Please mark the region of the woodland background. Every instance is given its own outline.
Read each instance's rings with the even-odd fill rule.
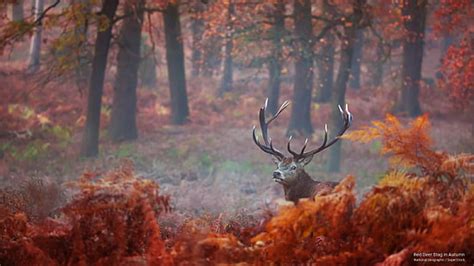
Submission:
[[[462,254],[443,257],[444,261],[472,265],[474,245],[474,118],[473,3],[467,0],[296,0],[242,1],[90,0],[48,1],[0,0],[0,265],[108,264],[139,265],[241,263],[314,263],[322,265],[413,265],[416,253],[431,252]],[[291,99],[292,105],[271,128],[276,147],[283,147],[291,134],[299,145],[309,136],[311,145],[318,145],[326,122],[332,135],[341,126],[337,105],[348,104],[355,120],[344,140],[313,159],[306,171],[317,180],[341,181],[332,193],[293,205],[283,200],[283,189],[271,179],[274,163],[254,145],[250,129],[258,123],[257,111],[268,97],[270,111],[275,113],[280,102]]]

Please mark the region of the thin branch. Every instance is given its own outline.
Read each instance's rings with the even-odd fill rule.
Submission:
[[[56,2],[55,2],[46,8],[33,23],[33,25],[41,25],[42,23],[42,21],[45,16],[49,11],[57,6],[61,1],[62,0],[56,0]]]
[[[312,18],[316,20],[320,20],[326,22],[331,23],[333,20],[329,18],[315,15],[312,15]]]
[[[318,35],[314,36],[312,39],[313,43],[319,42],[326,34],[329,31],[333,28],[339,25],[343,25],[344,20],[341,18],[334,20],[330,23],[325,25]]]
[[[121,20],[135,15],[135,12],[128,12],[124,14],[119,16],[115,16],[114,20],[112,21],[112,25],[113,24]],[[151,8],[143,8],[144,12],[151,13],[158,12],[162,13],[166,10],[158,7],[153,7]]]
[[[33,22],[29,23],[25,22],[21,24],[26,26],[22,27],[16,32],[10,35],[9,33],[7,36],[1,36],[2,38],[0,41],[0,50],[4,48],[7,45],[12,42],[14,42],[21,38],[23,35],[31,30],[35,27],[41,25],[43,20],[48,12],[57,6],[61,1],[62,0],[56,0],[56,1],[45,9]]]
[[[375,29],[372,22],[371,21],[368,25],[369,28],[374,35],[379,41],[382,45],[383,47],[387,47],[388,48],[388,52],[385,52],[385,48],[383,51],[384,56],[383,57],[382,62],[384,63],[387,61],[391,54],[391,48],[392,48],[390,44],[386,42],[382,35]]]

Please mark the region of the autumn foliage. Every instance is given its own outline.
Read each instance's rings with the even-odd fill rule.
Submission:
[[[439,36],[450,37],[456,36],[458,40],[454,45],[450,45],[443,57],[440,68],[441,75],[439,81],[439,85],[447,91],[452,102],[457,109],[465,109],[471,105],[474,100],[473,82],[474,78],[474,65],[472,29],[472,19],[474,15],[473,2],[468,0],[451,1],[449,0],[442,0],[434,13],[435,20],[434,27],[435,34]]]
[[[447,90],[450,98],[456,105],[457,109],[464,109],[470,106],[474,101],[474,56],[471,54],[474,49],[474,43],[471,39],[467,38],[460,41],[460,44],[456,46],[450,46],[447,51],[445,56],[442,61],[442,68],[443,77],[440,81],[440,85]]]
[[[145,261],[155,265],[171,263],[171,256],[165,251],[156,217],[160,212],[169,210],[168,198],[158,194],[158,185],[152,181],[136,178],[129,163],[125,163],[122,167],[98,179],[94,174],[86,173],[76,182],[70,184],[79,190],[69,203],[62,209],[62,214],[60,218],[47,220],[41,224],[30,224],[25,214],[21,213],[7,212],[2,218],[1,224],[2,230],[1,246],[3,251],[0,260],[13,264],[32,265],[42,261],[46,264],[66,264],[70,263],[75,265],[128,263],[133,264]]]
[[[406,127],[395,117],[388,115],[384,121],[373,122],[372,126],[353,131],[345,137],[350,140],[366,142],[380,139],[382,143],[381,153],[389,157],[392,168],[358,204],[354,192],[355,177],[348,176],[329,194],[316,196],[313,200],[304,200],[295,205],[282,206],[276,215],[270,218],[262,225],[249,223],[245,225],[218,221],[218,227],[200,222],[200,218],[192,219],[175,228],[175,234],[163,237],[159,226],[162,212],[169,210],[168,198],[159,194],[158,185],[152,181],[136,177],[130,164],[125,162],[121,168],[102,176],[88,173],[72,184],[75,195],[56,218],[49,218],[40,223],[33,223],[24,212],[11,210],[3,213],[0,219],[0,262],[7,264],[31,265],[33,261],[44,265],[67,264],[96,264],[133,265],[146,263],[150,265],[239,263],[258,264],[276,263],[281,264],[350,265],[406,265],[414,262],[413,253],[430,252],[447,252],[465,254],[459,259],[472,264],[474,245],[474,185],[472,181],[474,173],[474,156],[469,154],[451,155],[434,150],[428,133],[429,121],[427,116],[419,117]]]

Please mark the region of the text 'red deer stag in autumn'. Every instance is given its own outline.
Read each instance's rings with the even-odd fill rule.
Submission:
[[[268,134],[268,127],[271,122],[276,119],[283,110],[290,104],[286,100],[280,107],[276,114],[267,121],[265,117],[268,101],[267,99],[264,106],[259,111],[259,118],[264,144],[260,143],[256,134],[256,126],[253,127],[253,139],[256,145],[264,152],[272,155],[277,168],[273,173],[273,180],[282,185],[283,185],[286,200],[296,202],[302,198],[312,198],[316,195],[326,191],[330,190],[338,184],[337,182],[321,182],[313,180],[304,170],[304,166],[308,164],[312,159],[314,155],[326,149],[338,141],[340,138],[350,126],[352,121],[352,114],[349,112],[347,104],[345,110],[338,106],[344,121],[343,126],[335,138],[328,142],[328,136],[327,123],[325,126],[324,140],[321,146],[315,149],[305,152],[308,142],[307,138],[299,154],[291,149],[291,143],[292,137],[290,136],[287,145],[287,150],[293,157],[287,157],[277,149],[273,147],[272,141]]]

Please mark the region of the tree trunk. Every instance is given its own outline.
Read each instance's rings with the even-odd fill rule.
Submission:
[[[452,37],[454,36],[446,32],[441,41],[441,59],[442,59],[448,50],[451,45],[455,43],[455,37]]]
[[[33,35],[31,39],[29,56],[29,60],[28,71],[31,72],[35,72],[38,70],[40,63],[41,42],[42,40],[42,27],[41,23],[35,27]],[[43,11],[44,5],[44,0],[35,0],[34,7],[34,16],[35,20],[39,18]]]
[[[136,114],[137,112],[137,97],[136,93],[138,76],[138,71],[140,63],[141,31],[143,20],[144,4],[144,0],[125,1],[125,13],[132,13],[132,16],[125,18],[120,32],[119,51],[117,57],[117,70],[115,82],[114,93],[111,116],[111,122],[109,130],[110,138],[116,141],[132,140],[137,138]]]
[[[372,85],[374,88],[378,87],[382,84],[383,80],[383,76],[384,70],[383,72],[385,58],[384,60],[384,43],[381,41],[379,41],[376,48],[375,55],[375,59],[372,65]]]
[[[318,81],[315,102],[325,103],[330,101],[332,93],[333,88],[334,76],[334,67],[335,45],[335,37],[333,32],[328,31],[324,39],[325,41],[321,49],[321,55],[316,63],[318,68]],[[323,13],[330,13],[334,11],[327,0],[322,0],[322,7]]]
[[[87,15],[84,20],[85,21],[80,20],[75,22],[74,34],[77,41],[77,44],[75,53],[77,54],[76,59],[77,60],[75,68],[75,81],[78,88],[82,89],[87,87],[88,78],[90,77],[90,66],[88,63],[91,57],[90,51],[87,44],[89,24],[89,20]],[[77,5],[78,12],[82,14],[86,14],[90,14],[91,10],[91,4],[90,0],[73,0],[70,2],[74,5]]]
[[[322,103],[329,102],[331,98],[333,86],[334,78],[334,64],[335,44],[335,40],[334,36],[331,32],[327,32],[326,37],[327,43],[323,46],[321,59],[318,63],[318,70],[319,74],[318,77],[319,81],[317,94],[316,101]]]
[[[219,72],[222,59],[221,54],[222,42],[222,38],[216,35],[212,35],[207,39],[202,41],[203,47],[203,57],[202,74],[207,77],[211,77],[215,74]]]
[[[268,109],[271,114],[276,114],[279,105],[280,85],[281,81],[282,59],[282,36],[285,30],[285,17],[284,19],[285,11],[285,4],[283,0],[278,0],[275,4],[275,11],[273,15],[274,20],[273,23],[272,35],[273,47],[272,46],[273,51],[269,61],[269,83],[267,91],[268,103]]]
[[[425,0],[420,1],[414,0],[403,0],[403,15],[409,18],[403,23],[409,35],[403,40],[403,55],[402,78],[403,83],[401,89],[401,93],[395,110],[396,112],[407,113],[410,117],[415,117],[421,114],[421,110],[419,102],[419,89],[423,56],[424,36],[425,27],[426,9],[427,1]]]
[[[289,126],[287,133],[289,136],[295,133],[307,136],[313,134],[313,129],[310,118],[311,100],[311,94],[313,82],[313,74],[312,65],[313,67],[312,34],[311,1],[309,0],[294,1],[294,14],[296,42],[295,50],[298,51],[295,61],[294,93],[293,98],[292,111]]]
[[[11,22],[12,21],[16,22],[23,21],[24,17],[23,6],[23,0],[17,0],[16,3],[14,3],[8,4],[8,12],[7,10],[8,18]]]
[[[96,39],[90,80],[89,85],[87,115],[81,153],[84,156],[89,157],[98,156],[98,150],[100,122],[101,104],[107,59],[112,33],[112,24],[104,30],[98,30]],[[104,0],[100,14],[105,16],[110,23],[113,19],[118,5],[119,0]]]
[[[360,89],[361,64],[362,60],[363,52],[364,34],[363,29],[358,29],[356,32],[356,38],[354,44],[354,49],[352,58],[350,78],[350,87],[357,90]]]
[[[139,85],[149,88],[155,88],[157,85],[156,62],[154,58],[152,47],[142,40],[141,49],[141,58],[140,62],[138,75],[139,79]]]
[[[204,9],[203,4],[199,3],[196,3],[194,14],[191,24],[192,40],[192,54],[191,58],[192,66],[192,76],[195,77],[199,76],[201,71],[201,67],[203,63],[202,60],[202,37],[204,33],[205,27],[204,21],[202,17],[202,12]]]
[[[225,44],[225,49],[224,66],[223,75],[219,89],[218,94],[219,97],[223,96],[223,94],[232,90],[233,84],[233,60],[232,56],[233,44],[233,17],[235,12],[235,8],[233,3],[230,0],[228,4],[227,15],[226,29]]]
[[[362,12],[361,8],[364,0],[358,0],[353,3],[352,26],[344,27],[344,33],[343,40],[341,40],[341,54],[339,68],[332,96],[331,103],[332,108],[331,117],[331,123],[330,138],[334,138],[337,133],[343,127],[343,122],[338,106],[339,104],[343,109],[345,106],[345,97],[347,85],[350,76],[352,59],[354,51],[354,45],[356,37],[356,33],[359,22],[362,16]],[[336,172],[340,170],[341,152],[342,141],[340,140],[329,149],[329,158],[327,167],[329,172]]]
[[[166,52],[168,75],[170,89],[172,122],[175,124],[183,124],[187,121],[189,114],[185,75],[184,54],[178,6],[178,3],[173,3],[168,5],[168,6],[163,14],[165,31]]]

